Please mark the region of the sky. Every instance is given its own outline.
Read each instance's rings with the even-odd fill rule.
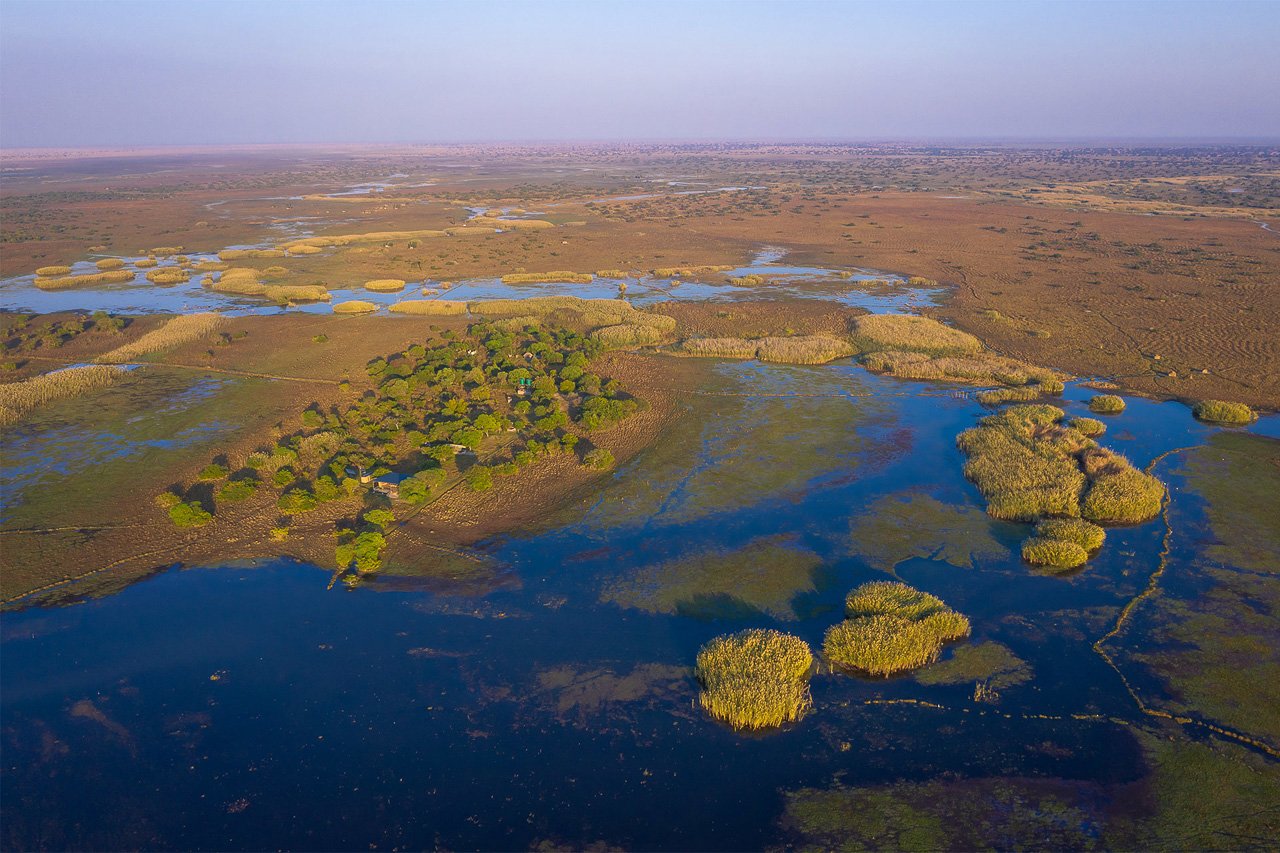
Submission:
[[[590,2],[234,0],[141,2],[0,0],[0,148],[275,143],[661,140],[1280,139],[1280,2],[1190,2],[804,2],[669,2],[598,0]]]

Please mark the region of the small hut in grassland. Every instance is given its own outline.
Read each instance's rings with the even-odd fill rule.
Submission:
[[[405,479],[404,475],[389,473],[378,477],[374,480],[372,486],[373,490],[384,494],[393,499],[398,499],[400,483]]]

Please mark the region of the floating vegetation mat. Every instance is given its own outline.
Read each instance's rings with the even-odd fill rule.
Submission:
[[[907,492],[900,492],[877,499],[851,520],[850,550],[874,568],[891,573],[899,562],[913,558],[938,560],[959,567],[972,568],[975,561],[994,561],[1006,558],[1010,552],[993,535],[993,521],[983,510],[972,506],[946,504],[929,495]]]

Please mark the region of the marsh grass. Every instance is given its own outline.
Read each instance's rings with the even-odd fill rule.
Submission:
[[[807,683],[813,669],[813,654],[803,640],[776,630],[755,628],[713,639],[698,652],[695,674],[703,688],[699,698],[701,706],[712,716],[740,729],[754,730],[776,727],[799,718],[813,705]]]
[[[807,335],[809,336],[770,337],[755,339],[725,338],[697,338],[687,339],[680,344],[680,351],[685,354],[710,357],[756,359],[769,362],[795,364],[823,364],[836,359],[853,355],[855,350],[846,342],[838,338],[824,335]]]
[[[306,245],[293,245],[288,248],[288,254],[292,256],[320,254],[324,252],[324,249],[318,246]]]
[[[1100,474],[1094,479],[1081,504],[1081,516],[1095,522],[1107,524],[1132,524],[1148,520],[1159,514],[1165,493],[1165,487],[1159,480],[1134,468],[1121,457],[1115,457],[1123,462],[1121,469],[1113,473],[1108,471]]]
[[[978,353],[982,348],[982,343],[976,337],[928,318],[911,315],[882,314],[859,316],[854,321],[854,341],[861,351],[870,352],[880,350],[911,351],[935,355]]]
[[[378,311],[378,305],[372,302],[357,300],[352,300],[335,304],[332,309],[334,313],[371,313]]]
[[[58,265],[41,267],[36,270],[36,275],[40,277],[58,277],[68,275],[71,271],[71,267],[67,266],[59,266]]]
[[[378,279],[369,281],[364,284],[365,289],[376,292],[398,292],[404,290],[406,283],[404,280],[394,279]]]
[[[134,272],[129,270],[110,270],[103,272],[77,275],[55,278],[37,278],[34,283],[39,288],[46,291],[59,290],[101,284],[116,284],[134,281]]]
[[[605,270],[599,270],[595,272],[595,277],[607,279],[621,279],[633,277],[628,270],[616,269],[607,269]]]
[[[571,271],[561,270],[541,273],[514,273],[502,276],[501,280],[503,284],[535,283],[563,283],[586,284],[593,282],[593,276],[588,273],[578,273]]]
[[[156,284],[172,284],[185,283],[190,280],[190,275],[187,271],[174,267],[167,267],[149,270],[144,277],[149,281]]]
[[[1031,564],[1059,570],[1070,570],[1082,565],[1089,559],[1086,550],[1077,543],[1058,539],[1045,539],[1037,536],[1026,540],[1022,544],[1021,551],[1022,559]]]
[[[118,258],[106,258],[96,262],[96,267],[101,271],[117,270],[122,269],[125,265],[125,260]]]
[[[325,248],[342,246],[361,243],[391,243],[411,240],[447,236],[444,230],[420,230],[418,231],[387,231],[358,234],[334,235],[307,238],[291,241],[283,245],[281,249],[290,253],[301,254],[313,253],[311,249],[321,251]]]
[[[1069,422],[1069,426],[1084,435],[1091,438],[1102,436],[1106,431],[1106,425],[1096,419],[1084,417],[1074,417]]]
[[[160,262],[154,258],[143,258],[134,263],[134,267],[138,269],[151,269],[157,267]]]
[[[198,263],[192,267],[193,271],[204,273],[216,272],[220,272],[232,269],[231,264],[220,261],[210,261],[206,260]]]
[[[731,265],[704,265],[700,266],[692,266],[665,268],[657,268],[651,271],[654,277],[661,278],[671,278],[696,276],[729,271],[735,268]]]
[[[1196,403],[1192,410],[1194,417],[1208,422],[1232,425],[1248,425],[1258,416],[1248,405],[1216,400],[1205,400]]]
[[[1008,402],[1028,402],[1039,399],[1041,395],[1041,389],[1035,385],[1016,388],[1005,388],[982,392],[977,396],[978,402],[985,406],[993,407]]]
[[[599,342],[607,348],[614,349],[633,346],[642,346],[653,345],[661,342],[664,336],[658,329],[645,325],[634,323],[628,323],[600,328],[591,333],[591,337]]]
[[[113,384],[125,374],[117,367],[101,365],[90,365],[68,368],[36,376],[16,382],[0,384],[0,426],[7,426],[17,422],[32,409],[56,400],[77,395],[91,389]]]
[[[130,361],[141,355],[169,349],[207,337],[226,321],[219,314],[207,313],[193,314],[176,316],[160,327],[145,334],[137,340],[112,350],[98,359],[99,363],[122,363]]]
[[[1121,412],[1125,409],[1125,401],[1121,397],[1114,395],[1094,395],[1090,400],[1088,406],[1090,411],[1096,414],[1117,414]]]
[[[1105,542],[1106,534],[1103,528],[1082,519],[1045,519],[1036,524],[1035,535],[1038,539],[1063,541],[1075,544],[1089,554],[1098,551]]]
[[[467,303],[458,301],[436,300],[406,300],[391,305],[388,310],[392,313],[419,315],[441,316],[462,315],[467,314]]]
[[[468,303],[468,309],[473,314],[488,316],[516,316],[548,314],[558,310],[567,309],[584,313],[593,310],[625,316],[635,311],[631,305],[623,300],[609,299],[586,299],[570,296],[548,296],[523,299],[483,300]]]
[[[1032,381],[1048,381],[1054,378],[1053,371],[1026,364],[1017,360],[984,353],[968,357],[952,356],[932,356],[922,352],[880,351],[864,355],[863,362],[869,369],[888,373],[901,378],[944,381],[995,382],[1010,386],[1023,386]]]
[[[228,269],[222,273],[216,282],[212,282],[208,285],[215,291],[233,293],[245,295],[261,295],[265,293],[266,287],[260,281],[261,273],[258,269],[240,267]]]
[[[329,301],[331,297],[327,290],[323,287],[318,285],[269,285],[264,287],[263,296],[276,302],[312,302]]]
[[[244,259],[259,259],[284,258],[288,255],[284,249],[235,249],[233,250],[224,250],[218,253],[218,260],[223,261],[228,261]]]
[[[680,346],[681,351],[687,354],[697,356],[750,359],[755,358],[759,350],[759,341],[737,338],[694,338],[683,341]]]
[[[968,619],[945,605],[940,599],[901,583],[877,581],[865,584],[852,591],[846,599],[846,620],[828,629],[824,639],[824,656],[834,664],[873,676],[885,676],[914,669],[934,662],[944,644],[968,637],[971,630]]]

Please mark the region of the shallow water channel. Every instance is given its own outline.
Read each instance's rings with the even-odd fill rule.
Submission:
[[[1100,805],[1115,788],[1136,783],[1151,770],[1135,728],[1144,718],[1119,673],[1091,648],[1159,569],[1165,521],[1111,530],[1100,554],[1075,575],[1048,577],[1021,563],[1017,549],[1030,527],[991,521],[962,471],[954,437],[985,413],[961,388],[873,376],[851,363],[792,368],[750,362],[721,364],[702,388],[688,389],[688,415],[591,497],[546,527],[479,544],[489,594],[462,594],[415,565],[358,589],[328,588],[328,569],[283,562],[168,571],[104,600],[3,614],[4,847],[263,849],[621,847],[649,849],[755,849],[805,840],[786,806],[803,790],[998,778],[1056,785],[1070,820],[1025,799],[991,843],[1002,848],[1045,843],[1045,835],[1018,835],[1047,821],[1075,847],[1094,841],[1119,814]],[[872,681],[821,671],[812,679],[813,711],[788,730],[745,737],[703,716],[690,670],[699,647],[716,635],[750,626],[779,626],[819,648],[850,587],[889,573],[942,598],[973,621],[973,637],[943,654],[942,667],[964,648],[1000,649],[986,672]],[[1143,467],[1164,453],[1207,443],[1220,430],[1195,422],[1184,405],[1131,399],[1102,442]],[[1171,486],[1173,531],[1163,585],[1200,592],[1209,586],[1205,500],[1183,476],[1175,452],[1153,469]],[[1157,675],[1122,657],[1121,670],[1155,704],[1164,689]],[[1153,652],[1159,642],[1146,630],[1120,633],[1110,647]],[[1069,414],[1083,414],[1090,391],[1069,385],[1063,399]],[[1253,428],[1272,437],[1280,431],[1272,418]],[[996,695],[975,701],[978,680]]]

